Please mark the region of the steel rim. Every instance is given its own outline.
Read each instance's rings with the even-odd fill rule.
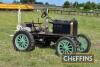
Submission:
[[[15,40],[15,44],[17,48],[21,50],[25,50],[28,46],[29,45],[29,41],[28,37],[24,34],[20,34],[16,36]]]
[[[73,46],[71,42],[67,40],[61,40],[58,44],[58,51],[60,55],[67,53],[71,53],[75,50],[73,50]]]
[[[79,47],[76,49],[81,52],[82,52],[86,50],[88,46],[88,40],[87,42],[86,38],[80,36],[77,38],[79,42]]]

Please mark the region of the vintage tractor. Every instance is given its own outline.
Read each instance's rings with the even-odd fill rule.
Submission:
[[[78,30],[78,24],[77,20],[73,19],[74,20],[55,20],[51,19],[48,15],[48,10],[49,9],[45,10],[41,16],[41,17],[45,19],[44,25],[44,29],[42,26],[41,28],[41,23],[36,22],[38,23],[33,22],[35,21],[30,22],[26,22],[18,24],[16,33],[14,35],[13,40],[13,44],[14,48],[18,51],[30,51],[34,49],[35,49],[36,44],[38,43],[44,46],[50,46],[51,42],[55,43],[53,44],[55,47],[57,55],[62,55],[66,53],[71,53],[80,52],[84,53],[89,51],[90,49],[91,43],[88,37],[83,34],[77,34]],[[49,24],[48,26],[49,23],[52,24],[53,25],[52,30],[52,32],[50,32],[48,28]],[[20,18],[20,9],[19,11],[19,20]],[[52,20],[53,21],[48,22],[50,21],[48,20]]]

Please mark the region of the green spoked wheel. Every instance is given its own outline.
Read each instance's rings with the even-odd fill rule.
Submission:
[[[16,32],[16,33],[13,38],[13,44],[15,49],[21,51],[29,51],[35,48],[34,44],[34,40],[33,37],[29,32],[25,31],[20,31]]]
[[[62,37],[57,41],[56,46],[56,51],[57,55],[62,55],[66,53],[73,53],[77,50],[75,50],[75,45],[74,41],[70,38],[66,37]]]
[[[15,41],[16,47],[20,49],[21,50],[23,50],[27,48],[29,44],[29,42],[28,37],[24,34],[19,34],[15,39]]]
[[[83,52],[81,53],[89,52],[91,45],[90,39],[86,36],[83,34],[79,34],[77,37],[77,39],[79,43],[79,45],[77,49],[78,52]]]

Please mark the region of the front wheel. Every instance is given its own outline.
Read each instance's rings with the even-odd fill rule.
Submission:
[[[15,49],[15,50],[22,51],[30,51],[34,49],[35,47],[34,42],[35,42],[33,37],[32,34],[26,31],[19,31],[17,32],[16,32],[13,38],[13,45]]]
[[[91,45],[90,39],[85,35],[83,34],[79,34],[77,37],[78,43],[79,41],[79,47],[78,45],[77,51],[83,53],[89,52]]]
[[[62,37],[59,39],[58,40],[56,44],[56,51],[57,55],[61,56],[62,55],[67,53],[69,53],[67,54],[76,52],[75,43],[71,38],[67,37]]]

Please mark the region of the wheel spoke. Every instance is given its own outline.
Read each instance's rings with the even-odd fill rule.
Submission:
[[[70,53],[72,53],[74,48],[73,47],[71,41],[70,41],[66,39],[59,41],[58,46],[58,50],[59,54]]]
[[[15,41],[16,47],[19,49],[23,50],[27,48],[29,43],[28,37],[24,34],[20,34],[16,37]]]
[[[78,35],[77,39],[79,42],[79,47],[76,49],[80,52],[83,52],[87,50],[89,45],[88,38],[84,35]]]

